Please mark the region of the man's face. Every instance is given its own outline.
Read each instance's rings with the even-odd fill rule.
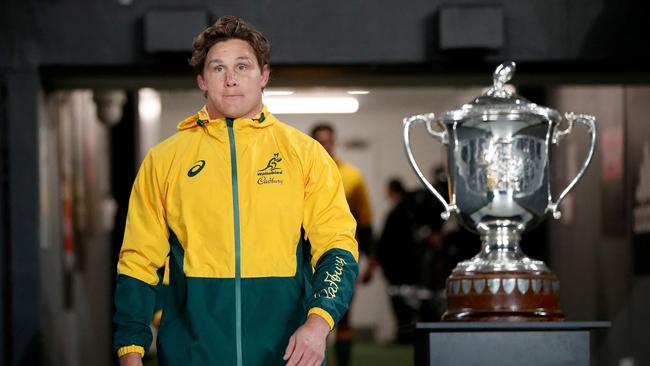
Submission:
[[[229,117],[233,118],[246,117],[253,117],[262,110],[262,89],[267,84],[270,72],[269,65],[259,66],[252,47],[245,41],[238,39],[232,39],[214,44],[210,49],[207,54],[202,75],[197,75],[197,83],[200,89],[208,94],[206,104],[211,118]]]
[[[314,135],[314,139],[318,141],[333,158],[334,156],[335,140],[333,134],[329,131],[325,129],[319,129]]]

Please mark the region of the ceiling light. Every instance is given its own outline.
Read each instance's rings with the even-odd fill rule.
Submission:
[[[294,91],[290,90],[265,90],[264,93],[265,96],[286,96],[294,94]]]
[[[156,90],[149,88],[144,88],[139,90],[138,95],[138,108],[139,116],[142,121],[146,123],[154,123],[160,119],[161,113],[161,101],[160,94]]]
[[[350,90],[346,92],[351,95],[364,95],[369,94],[370,91],[366,90]]]
[[[356,98],[352,97],[268,97],[264,96],[263,101],[270,111],[275,114],[331,114],[354,113],[358,110],[359,104]]]

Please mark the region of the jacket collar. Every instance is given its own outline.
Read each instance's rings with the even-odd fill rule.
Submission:
[[[179,130],[183,130],[206,126],[215,127],[219,130],[226,127],[226,119],[224,118],[211,119],[208,113],[206,105],[194,115],[180,122],[177,126]],[[247,130],[267,127],[275,123],[276,119],[268,110],[264,105],[262,111],[258,114],[251,118],[238,118],[234,119],[234,126],[236,130]]]

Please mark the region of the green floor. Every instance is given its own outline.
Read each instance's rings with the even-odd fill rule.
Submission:
[[[379,366],[392,366],[413,365],[413,350],[412,346],[396,345],[379,345],[372,343],[359,343],[354,345],[352,353],[352,359],[351,366],[364,366],[368,365]],[[328,348],[327,355],[327,366],[337,366],[334,357],[333,349]],[[146,359],[143,366],[157,366],[157,361],[154,359]]]
[[[414,365],[413,354],[413,350],[412,346],[396,345],[379,345],[372,343],[359,343],[354,345],[352,353],[352,359],[351,366],[365,366],[369,365],[378,366],[390,365],[393,366]],[[333,349],[328,349],[327,356],[327,366],[336,366],[335,357]]]

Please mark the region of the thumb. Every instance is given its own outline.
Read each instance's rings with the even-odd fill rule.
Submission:
[[[289,359],[294,350],[295,346],[295,335],[292,335],[289,340],[289,342],[284,354],[283,359],[285,361]]]

